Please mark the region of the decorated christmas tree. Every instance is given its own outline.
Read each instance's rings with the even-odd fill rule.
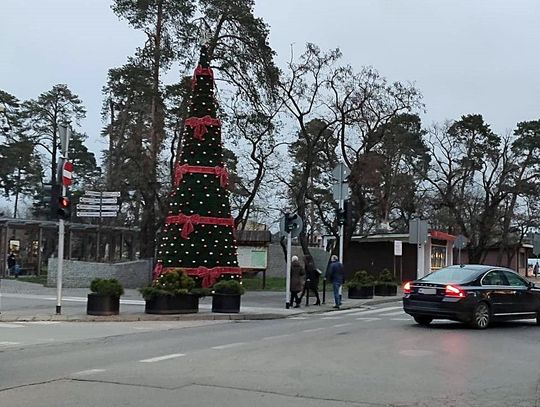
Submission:
[[[203,287],[210,287],[218,280],[226,278],[240,278],[240,272],[237,260],[237,247],[233,235],[234,221],[231,215],[227,186],[228,182],[228,173],[223,161],[223,147],[221,139],[221,122],[216,116],[217,105],[214,96],[214,80],[207,56],[207,45],[202,45],[199,64],[195,70],[192,83],[193,94],[189,109],[189,118],[185,120],[184,146],[175,171],[174,185],[169,197],[169,207],[164,226],[159,238],[157,252],[157,264],[154,270],[154,278],[171,270],[182,271],[200,281]]]

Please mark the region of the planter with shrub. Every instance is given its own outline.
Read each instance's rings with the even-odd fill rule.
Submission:
[[[397,296],[397,288],[398,284],[394,276],[388,269],[384,269],[380,274],[375,285],[375,289],[374,291],[376,296]]]
[[[90,289],[92,292],[88,294],[87,307],[87,314],[90,315],[106,316],[119,314],[120,296],[124,294],[123,286],[115,279],[95,279],[91,282]]]
[[[146,302],[145,307],[145,313],[152,314],[176,314],[197,313],[199,309],[199,299],[202,294],[195,289],[195,283],[193,279],[180,271],[171,271],[161,275],[148,286],[139,290]]]
[[[373,298],[374,292],[374,278],[369,274],[365,271],[359,271],[354,273],[353,277],[346,283],[348,290],[348,299],[368,299]]]
[[[212,312],[221,313],[239,313],[241,302],[241,295],[243,295],[245,291],[240,282],[236,280],[231,279],[229,280],[223,280],[215,284],[212,288]]]

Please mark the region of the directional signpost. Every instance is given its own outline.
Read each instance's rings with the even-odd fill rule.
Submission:
[[[120,191],[86,191],[83,197],[81,197],[77,206],[77,217],[96,217],[100,218],[105,217],[116,217],[120,208],[118,204],[118,199],[120,196]]]
[[[77,217],[90,217],[99,218],[97,241],[96,244],[98,252],[98,258],[100,253],[101,227],[101,219],[107,217],[105,218],[117,217],[120,206],[118,202],[120,195],[120,191],[86,191],[83,197],[80,198],[77,207]]]

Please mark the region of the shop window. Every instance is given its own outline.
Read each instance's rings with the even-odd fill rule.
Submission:
[[[431,269],[434,270],[442,268],[446,266],[447,264],[446,246],[432,245],[431,254]]]

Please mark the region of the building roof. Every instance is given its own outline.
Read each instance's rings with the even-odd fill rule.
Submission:
[[[268,230],[264,230],[260,231],[256,230],[234,230],[234,236],[238,243],[251,244],[268,244],[271,240],[271,232]]]

